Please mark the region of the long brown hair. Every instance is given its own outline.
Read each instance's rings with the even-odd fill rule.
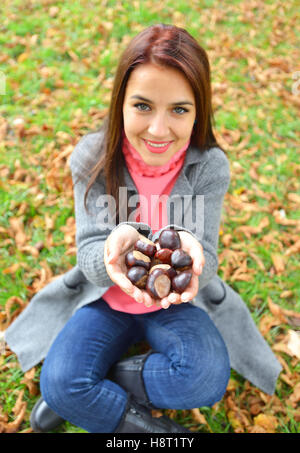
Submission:
[[[84,204],[86,209],[86,201],[89,190],[102,171],[106,181],[106,193],[113,196],[116,202],[116,219],[118,219],[119,205],[118,207],[119,187],[124,186],[123,167],[125,163],[122,152],[123,108],[126,86],[131,72],[140,64],[152,63],[167,67],[172,67],[181,71],[189,82],[193,90],[196,102],[196,120],[192,134],[190,145],[198,148],[199,152],[214,146],[220,147],[217,142],[212,129],[212,123],[215,123],[212,109],[211,94],[210,66],[206,52],[186,30],[172,25],[158,24],[147,28],[134,37],[122,54],[116,71],[109,110],[101,129],[104,137],[101,147],[101,157],[90,173],[91,177],[88,183],[84,199]]]

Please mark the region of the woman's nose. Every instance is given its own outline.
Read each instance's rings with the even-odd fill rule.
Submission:
[[[148,129],[149,134],[151,134],[151,136],[159,139],[160,138],[164,139],[164,138],[168,137],[169,133],[169,128],[167,120],[164,114],[157,114],[151,118],[150,123]]]

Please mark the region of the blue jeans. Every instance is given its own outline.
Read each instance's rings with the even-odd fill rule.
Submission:
[[[48,406],[64,419],[77,426],[91,433],[110,433],[116,431],[126,407],[127,393],[123,388],[106,378],[107,372],[114,363],[119,360],[132,344],[145,339],[155,352],[149,355],[143,368],[143,380],[148,397],[156,408],[189,409],[212,405],[223,397],[230,375],[230,365],[227,350],[221,335],[205,311],[188,303],[173,306],[150,313],[134,315],[112,310],[104,299],[100,299],[77,310],[60,332],[51,346],[43,365],[40,378],[41,393]]]

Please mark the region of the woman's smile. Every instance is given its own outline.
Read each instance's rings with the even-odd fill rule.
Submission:
[[[173,141],[165,142],[155,142],[144,139],[145,144],[147,148],[150,152],[157,153],[163,153],[167,151],[172,143],[173,143]]]

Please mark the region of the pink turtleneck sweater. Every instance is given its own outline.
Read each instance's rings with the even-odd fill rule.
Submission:
[[[140,155],[129,142],[124,132],[123,134],[123,145],[122,150],[128,170],[137,188],[141,200],[135,221],[147,223],[151,228],[154,233],[168,224],[166,204],[167,198],[170,194],[183,165],[186,151],[189,145],[190,141],[181,149],[177,151],[173,157],[165,164],[159,167],[147,165],[142,159]],[[159,310],[162,308],[155,305],[151,307],[145,307],[144,304],[140,304],[121,290],[119,286],[113,284],[102,296],[112,309],[127,313],[140,314]],[[162,197],[159,204],[159,196],[163,196]]]

